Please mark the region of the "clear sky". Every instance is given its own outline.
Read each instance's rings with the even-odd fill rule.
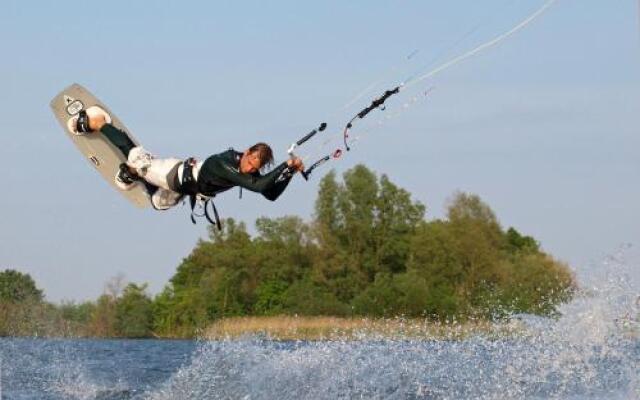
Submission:
[[[0,269],[15,268],[31,274],[51,301],[96,299],[108,279],[121,272],[131,281],[149,283],[152,293],[160,290],[207,229],[204,222],[192,227],[187,206],[162,213],[135,209],[109,187],[74,148],[52,116],[48,101],[72,81],[85,85],[113,109],[148,149],[160,156],[205,157],[231,147],[241,149],[259,140],[269,141],[282,161],[288,144],[325,120],[330,126],[325,136],[333,138],[349,118],[381,91],[416,72],[425,71],[509,29],[544,3],[540,0],[428,1],[368,1],[278,2],[138,1],[78,2],[3,0],[0,4],[0,160],[5,188],[0,197]],[[639,244],[640,234],[640,36],[637,0],[560,0],[546,14],[510,39],[422,83],[354,129],[354,135],[396,110],[412,95],[433,87],[430,96],[366,135],[343,160],[332,165],[339,173],[360,162],[390,178],[428,206],[428,218],[443,217],[446,201],[456,189],[478,194],[492,207],[505,227],[511,226],[540,240],[544,249],[579,269],[626,243]],[[309,184],[298,178],[275,204],[246,191],[241,201],[234,190],[217,198],[222,215],[252,223],[258,216],[311,215],[319,178],[330,168],[323,168]],[[374,81],[383,83],[346,111],[343,106]],[[322,142],[319,138],[305,150],[310,153]]]

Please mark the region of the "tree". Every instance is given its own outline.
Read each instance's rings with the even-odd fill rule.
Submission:
[[[335,172],[332,170],[322,178],[319,185],[318,194],[315,204],[315,225],[318,230],[317,233],[322,245],[335,242],[336,237],[343,225],[344,221],[341,221],[338,211],[338,195],[342,188],[337,184]]]
[[[103,294],[96,300],[96,304],[91,315],[89,326],[89,330],[93,336],[102,337],[112,337],[116,335],[115,324],[115,309],[116,299],[107,294]]]
[[[315,264],[316,278],[332,290],[340,301],[348,303],[373,281],[378,273],[399,273],[405,270],[412,235],[424,216],[425,208],[421,203],[412,201],[409,193],[393,184],[385,174],[380,177],[361,164],[343,173],[343,183],[338,183],[333,172],[326,175],[321,182],[316,205],[314,224],[320,258]]]
[[[34,281],[29,274],[25,274],[12,269],[7,269],[7,270],[0,272],[0,301],[10,303],[39,302],[43,300],[43,294],[42,290],[38,289]]]
[[[349,307],[337,299],[335,295],[325,287],[312,281],[311,279],[305,278],[293,283],[283,295],[285,308],[289,314],[294,314],[309,315],[313,316],[318,315],[334,315],[339,316],[349,314]]]
[[[502,303],[509,311],[519,313],[532,313],[542,315],[547,315],[555,313],[556,305],[569,300],[576,288],[575,279],[568,266],[555,260],[551,256],[541,253],[522,253],[515,258],[512,265],[512,273],[508,276],[508,281],[503,290],[502,297]]]
[[[482,310],[483,313],[486,308],[485,300],[488,292],[492,292],[504,282],[506,273],[504,265],[501,261],[501,250],[504,246],[504,236],[498,220],[492,210],[476,195],[459,192],[455,194],[448,207],[447,212],[453,245],[452,252],[455,256],[463,275],[461,294],[469,307],[468,312]]]
[[[457,311],[457,299],[451,286],[443,282],[429,280],[415,271],[396,274],[381,273],[377,275],[375,281],[356,297],[353,302],[354,312],[363,315],[371,315],[381,317],[392,317],[401,315],[411,317],[428,317],[440,319],[445,319],[455,315]]]
[[[199,241],[189,256],[185,258],[163,291],[153,302],[154,326],[157,332],[166,335],[192,335],[216,319],[231,316],[289,314],[316,315],[360,315],[425,317],[442,320],[475,316],[490,318],[513,311],[551,313],[557,303],[566,299],[572,285],[572,278],[566,267],[542,253],[535,239],[521,234],[512,228],[504,232],[494,212],[476,194],[456,193],[447,204],[447,219],[430,221],[424,219],[426,207],[384,175],[379,177],[361,164],[344,173],[340,182],[332,171],[321,180],[313,219],[309,224],[297,217],[259,218],[256,222],[256,235],[250,235],[243,224],[228,219],[221,233],[211,229],[209,240]]]
[[[116,321],[116,306],[118,299],[122,292],[125,284],[125,278],[124,274],[120,273],[106,281],[104,288],[104,293],[96,300],[95,307],[92,307],[89,325],[89,330],[92,335],[100,337],[110,337],[117,336]]]
[[[144,284],[139,286],[133,283],[129,283],[125,288],[120,298],[118,298],[115,307],[115,330],[118,336],[130,338],[138,338],[150,336],[153,322],[152,309],[152,301],[146,293],[147,284]]]
[[[510,227],[505,234],[506,243],[507,247],[507,251],[513,254],[519,252],[534,253],[540,251],[539,244],[533,237],[529,236],[521,235],[514,227]]]
[[[59,305],[57,307],[58,310],[62,319],[69,322],[76,323],[84,325],[88,324],[91,319],[91,315],[95,310],[95,303],[88,301],[80,303],[70,302],[63,302]]]
[[[414,235],[419,224],[424,218],[425,206],[418,202],[413,202],[409,193],[393,184],[385,174],[379,180],[380,190],[376,202],[376,218],[373,232],[375,244],[375,273],[383,272],[397,273],[405,271],[412,236]]]

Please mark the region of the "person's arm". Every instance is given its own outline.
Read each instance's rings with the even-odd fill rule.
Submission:
[[[264,197],[271,201],[275,201],[284,191],[288,185],[291,180],[292,175],[285,175],[282,179],[275,182],[274,185],[267,189],[261,193]]]
[[[268,173],[262,176],[257,176],[240,173],[236,168],[221,160],[217,160],[216,173],[222,178],[234,184],[255,192],[261,193],[271,200],[275,200],[283,191],[290,180],[292,176],[286,176],[289,169],[285,161]]]
[[[286,171],[281,175],[281,179],[277,179],[273,186],[262,193],[264,197],[272,201],[274,201],[281,195],[288,185],[291,180],[293,175],[295,171],[301,172],[304,171],[304,165],[301,159],[297,157],[288,160],[286,163],[288,167],[288,171]]]

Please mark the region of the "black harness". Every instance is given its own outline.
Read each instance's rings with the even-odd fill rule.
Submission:
[[[177,172],[179,163],[171,174],[173,177],[169,181],[173,186],[172,190],[189,197],[189,202],[191,209],[191,213],[190,217],[193,224],[197,224],[195,217],[205,217],[211,224],[215,224],[218,230],[222,231],[222,228],[218,212],[213,200],[213,196],[209,197],[204,196],[199,193],[198,185],[193,173],[193,169],[196,164],[196,159],[191,157],[182,162],[183,170],[181,181]],[[199,198],[204,200],[204,214],[197,214],[195,211],[196,205]],[[208,207],[209,203],[213,211],[214,218],[209,214]]]

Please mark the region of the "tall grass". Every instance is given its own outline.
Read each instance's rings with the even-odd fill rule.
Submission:
[[[440,323],[422,319],[408,319],[402,318],[382,319],[325,317],[270,316],[260,317],[236,317],[220,319],[207,328],[201,336],[206,339],[231,339],[245,336],[262,335],[275,340],[349,340],[372,339],[411,339],[434,340],[459,340],[475,335],[502,337],[515,334],[521,329],[517,323],[493,323],[484,321]]]

